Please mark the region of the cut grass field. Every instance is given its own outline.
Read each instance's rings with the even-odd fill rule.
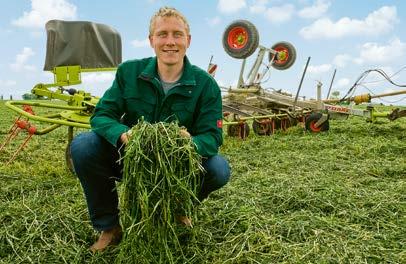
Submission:
[[[194,219],[194,228],[184,242],[184,254],[190,263],[406,263],[406,117],[392,122],[382,119],[380,124],[367,124],[363,118],[353,117],[345,121],[330,121],[330,132],[317,134],[304,133],[299,126],[271,136],[260,137],[251,135],[244,141],[226,137],[221,152],[230,162],[232,169],[232,178],[227,186],[211,195],[199,208],[198,219]],[[118,249],[94,255],[87,249],[97,237],[90,224],[83,194],[78,180],[65,167],[64,154],[67,138],[67,128],[60,128],[47,135],[34,137],[27,147],[10,166],[4,164],[21,141],[15,143],[0,154],[0,179],[1,183],[0,202],[0,263],[113,263]],[[0,139],[2,142],[14,119],[14,115],[0,102]]]

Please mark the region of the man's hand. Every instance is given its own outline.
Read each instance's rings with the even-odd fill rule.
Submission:
[[[181,130],[180,128],[179,135],[182,137],[189,138],[191,137],[190,133],[185,129],[187,128],[182,128]]]
[[[126,145],[128,143],[128,139],[129,133],[127,132],[125,132],[121,134],[120,139],[122,143]]]
[[[122,143],[127,144],[129,140],[128,137],[129,137],[131,132],[129,131],[126,132],[121,134],[120,139]],[[190,138],[191,136],[189,132],[184,128],[182,129],[180,129],[179,134],[181,137]]]

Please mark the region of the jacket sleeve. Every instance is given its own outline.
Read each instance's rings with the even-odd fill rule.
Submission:
[[[217,155],[219,147],[221,146],[223,141],[222,134],[222,101],[220,89],[214,79],[209,79],[204,88],[200,100],[200,105],[194,127],[193,135],[192,139],[196,146],[197,152],[204,157],[209,157]]]
[[[104,138],[113,145],[117,146],[118,141],[120,138],[121,134],[129,130],[129,127],[121,123],[120,124],[120,119],[125,112],[124,107],[123,90],[124,84],[123,79],[121,73],[121,67],[119,67],[116,73],[115,79],[112,85],[104,94],[99,101],[96,106],[95,111],[90,120],[92,130],[96,133]]]

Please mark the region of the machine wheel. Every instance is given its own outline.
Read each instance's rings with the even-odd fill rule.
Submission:
[[[307,118],[305,124],[306,130],[308,130],[314,133],[316,133],[329,130],[329,121],[327,120],[320,126],[319,127],[315,127],[315,125],[317,122],[322,116],[322,114],[320,113],[311,113]]]
[[[256,133],[258,135],[269,135],[272,133],[271,124],[269,119],[263,119],[259,120],[253,120],[252,126],[254,133]]]
[[[68,169],[72,174],[76,174],[74,169],[73,162],[71,157],[70,146],[70,141],[67,145],[67,146],[65,150],[65,159],[66,165]]]
[[[274,121],[274,127],[275,131],[281,129],[281,119],[275,118]]]
[[[246,20],[236,20],[229,25],[226,29],[223,34],[223,45],[224,49],[231,57],[239,59],[243,59],[248,57],[254,53],[257,48],[259,44],[259,35],[257,30],[255,26],[250,22]]]
[[[269,53],[269,61],[274,60],[272,64],[272,67],[279,70],[285,70],[291,67],[294,63],[296,59],[296,50],[292,44],[288,42],[278,42],[270,48],[276,51],[277,51],[276,57],[275,58],[275,54]]]
[[[245,139],[249,134],[250,130],[249,126],[245,121],[244,123],[232,125],[228,125],[227,132],[228,136],[235,137],[240,137],[241,139]]]

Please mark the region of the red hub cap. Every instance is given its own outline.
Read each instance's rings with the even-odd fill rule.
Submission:
[[[310,121],[310,129],[314,132],[320,132],[321,128],[321,126],[317,127],[315,126],[316,122],[317,121],[312,121],[311,123]]]
[[[289,58],[289,52],[287,48],[283,46],[278,46],[273,49],[278,52],[278,56],[277,56],[275,61],[273,62],[276,64],[282,64],[282,65],[286,63],[286,62]]]
[[[234,49],[242,49],[247,44],[248,40],[248,33],[246,29],[242,27],[233,27],[228,34],[227,42],[229,46],[230,47]]]

